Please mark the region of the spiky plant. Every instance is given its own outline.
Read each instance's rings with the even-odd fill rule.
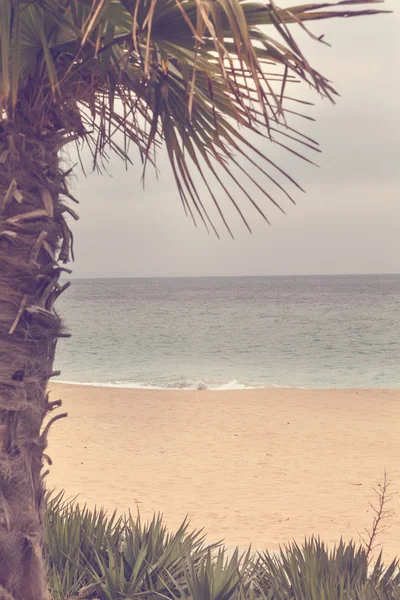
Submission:
[[[253,181],[259,192],[278,205],[271,188],[282,187],[272,171],[282,171],[262,150],[263,138],[287,148],[289,143],[315,146],[288,125],[291,97],[288,84],[296,78],[308,83],[319,93],[330,98],[335,93],[327,80],[310,66],[287,26],[325,18],[372,14],[375,0],[348,0],[280,9],[270,0],[0,0],[0,400],[1,422],[0,455],[0,596],[21,600],[48,600],[43,561],[43,465],[48,429],[55,417],[42,430],[43,420],[61,402],[50,402],[46,392],[58,339],[65,335],[54,303],[67,286],[58,282],[73,254],[73,238],[67,218],[77,218],[68,184],[69,171],[60,158],[63,147],[72,142],[89,146],[95,166],[100,167],[111,151],[129,162],[128,144],[136,146],[144,163],[153,164],[156,148],[165,144],[185,211],[217,232],[195,181],[202,180],[225,226],[230,229],[217,200],[224,191],[247,223],[233,190],[242,192],[264,217],[264,213],[248,190],[246,177]],[[253,165],[266,180],[253,180],[248,166]],[[258,137],[259,147],[250,141]]]
[[[45,513],[46,547],[51,592],[53,600],[183,600],[400,600],[400,573],[397,559],[385,567],[380,554],[372,565],[366,548],[342,542],[330,550],[318,539],[310,538],[300,545],[293,542],[274,555],[268,553],[252,554],[250,549],[241,555],[238,550],[230,552],[221,544],[206,545],[202,532],[191,531],[186,521],[171,535],[167,530],[159,514],[146,524],[139,519],[109,517],[102,512],[81,508],[74,502],[66,502],[61,495],[51,500]]]
[[[400,586],[399,562],[395,560],[386,568],[383,564],[381,554],[371,569],[367,551],[361,546],[357,546],[352,542],[346,543],[342,541],[330,551],[320,539],[312,538],[307,540],[301,546],[294,542],[281,549],[279,554],[272,555],[267,552],[260,554],[254,566],[254,574],[255,589],[265,600],[296,600],[302,598],[309,600],[350,600],[383,599],[390,600],[398,597]]]

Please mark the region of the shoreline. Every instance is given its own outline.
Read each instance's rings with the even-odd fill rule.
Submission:
[[[122,512],[139,510],[144,521],[160,511],[170,531],[177,529],[187,513],[193,530],[203,528],[211,543],[223,539],[228,547],[279,550],[279,545],[294,539],[301,543],[305,536],[318,535],[331,547],[341,539],[359,541],[359,534],[372,525],[373,512],[368,503],[376,500],[372,490],[382,479],[386,468],[392,492],[400,491],[400,389],[311,390],[288,388],[269,388],[237,390],[190,390],[113,388],[51,382],[51,399],[64,398],[63,409],[69,413],[68,419],[56,423],[50,433],[48,451],[54,463],[48,480],[49,488],[64,489],[68,498],[79,496],[80,502]],[[388,508],[395,511],[381,540],[386,561],[400,553],[400,497],[396,495]]]
[[[234,393],[254,391],[290,390],[297,391],[322,392],[393,392],[400,391],[400,387],[338,387],[314,388],[291,386],[277,386],[279,385],[265,387],[261,386],[257,387],[219,388],[206,388],[196,389],[188,387],[155,387],[150,386],[146,387],[140,387],[133,384],[120,385],[107,382],[106,383],[96,382],[76,382],[60,380],[52,380],[48,385],[65,386],[85,387],[118,390],[168,392],[194,392],[198,393],[203,392],[234,392]]]

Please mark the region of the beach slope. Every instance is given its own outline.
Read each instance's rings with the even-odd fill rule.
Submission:
[[[340,538],[359,540],[359,534],[371,526],[374,515],[368,501],[376,501],[373,491],[386,469],[393,493],[400,490],[400,390],[314,390],[274,389],[231,391],[174,391],[121,389],[58,384],[51,384],[51,400],[62,398],[70,417],[55,424],[50,433],[49,453],[54,462],[48,481],[49,487],[64,488],[69,497],[79,496],[79,501],[113,510],[139,512],[145,519],[161,511],[169,528],[177,528],[187,514],[194,528],[205,528],[209,541],[225,540],[227,546],[244,548],[251,543],[254,549],[276,551],[279,545],[292,539],[302,541],[306,535],[319,535],[329,544],[337,543]],[[394,511],[381,538],[386,559],[400,553],[400,497],[395,496],[388,507]]]

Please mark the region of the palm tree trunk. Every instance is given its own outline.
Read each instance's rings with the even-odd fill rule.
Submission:
[[[63,269],[58,263],[69,261],[72,237],[64,219],[65,211],[74,212],[61,203],[60,195],[67,195],[66,176],[61,169],[58,156],[60,137],[50,131],[33,134],[12,128],[10,123],[0,123],[0,599],[25,600],[49,600],[43,554],[43,526],[44,492],[42,468],[49,424],[43,429],[43,421],[48,412],[60,405],[60,402],[50,403],[46,391],[48,380],[52,376],[53,362],[57,339],[62,336],[61,321],[54,309],[54,303],[64,288],[58,282]]]

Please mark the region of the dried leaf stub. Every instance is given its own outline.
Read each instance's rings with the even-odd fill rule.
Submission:
[[[17,238],[18,236],[18,234],[17,233],[12,231],[5,230],[0,232],[0,238],[3,237],[7,239],[11,239],[13,240]]]
[[[9,335],[13,335],[20,321],[29,300],[28,295],[25,294],[22,299],[18,312],[12,325],[9,331]]]
[[[47,253],[54,262],[55,259],[55,255],[52,248],[51,247],[47,241],[42,242],[42,246]]]
[[[0,155],[0,164],[4,164],[5,163],[7,159],[9,154],[9,150],[4,150]]]
[[[12,180],[3,198],[3,200],[1,208],[1,212],[3,212],[8,205],[12,199],[17,186],[17,183],[15,179],[12,179]]]
[[[13,196],[16,201],[21,204],[23,200],[23,194],[16,188],[14,191]]]
[[[17,181],[13,178],[3,198],[3,201],[0,210],[2,213],[10,203],[13,198],[20,204],[23,200],[23,194],[18,189],[17,185]]]
[[[43,189],[41,193],[44,206],[48,216],[53,219],[54,214],[54,210],[53,201],[50,193],[47,189]]]
[[[47,211],[43,209],[37,209],[32,211],[31,211],[8,218],[6,222],[12,225],[17,224],[22,221],[38,219],[38,218],[47,217],[48,215]]]

